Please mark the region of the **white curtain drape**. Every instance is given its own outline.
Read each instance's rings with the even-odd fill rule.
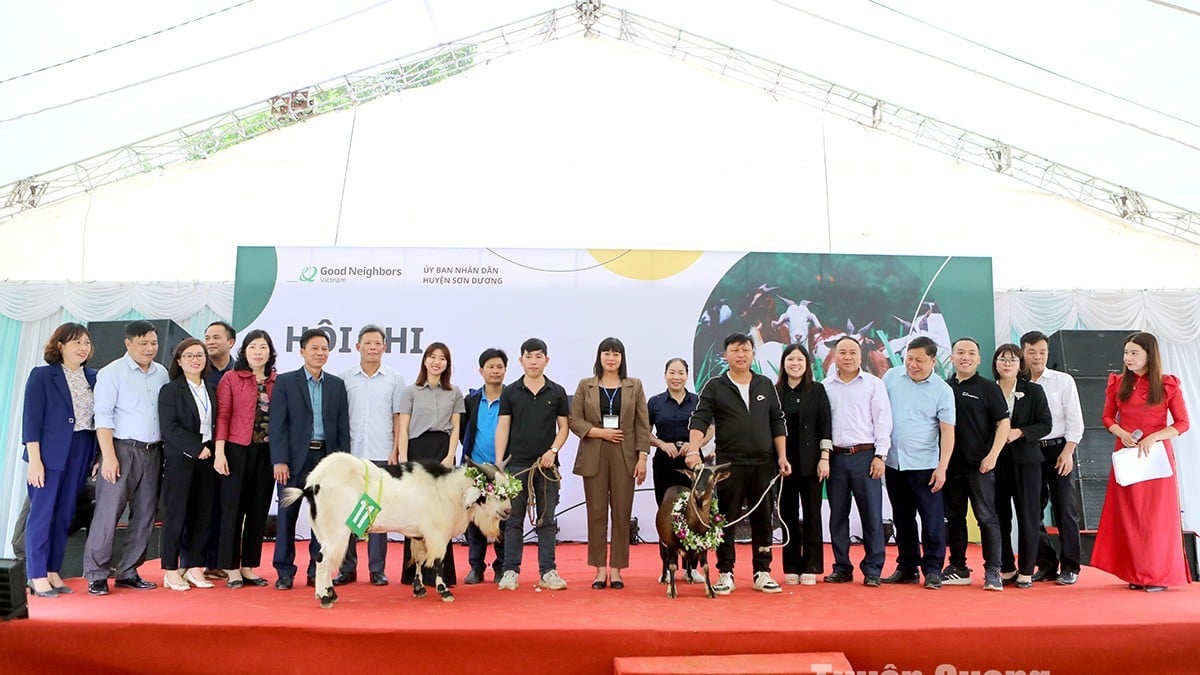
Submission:
[[[1060,329],[1083,330],[1139,330],[1152,333],[1158,338],[1166,372],[1176,374],[1182,381],[1185,400],[1192,414],[1200,413],[1200,290],[1158,291],[997,291],[995,295],[995,322],[997,343],[1016,342],[1025,331],[1039,330],[1049,335]],[[1196,530],[1200,525],[1200,427],[1183,435],[1174,442],[1177,463],[1182,515],[1185,529]]]

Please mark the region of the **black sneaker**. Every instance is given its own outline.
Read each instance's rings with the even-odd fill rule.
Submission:
[[[964,566],[948,565],[941,574],[942,584],[950,586],[959,586],[970,585],[971,581],[971,570]]]
[[[920,578],[919,573],[915,571],[909,572],[904,572],[898,569],[890,575],[886,577],[881,578],[881,583],[888,584],[915,584],[920,582]]]
[[[879,576],[870,575],[866,575],[863,582],[864,586],[877,588],[881,585],[881,580]]]
[[[925,577],[924,588],[930,590],[940,590],[942,586],[942,582],[941,575],[936,572],[926,573]]]

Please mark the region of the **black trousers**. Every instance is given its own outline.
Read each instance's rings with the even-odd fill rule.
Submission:
[[[260,565],[265,527],[274,490],[273,469],[267,443],[255,443],[248,446],[226,443],[226,456],[229,467],[229,476],[218,476],[221,505],[219,520],[219,529],[217,564],[223,569],[235,569],[243,566],[252,568]]]
[[[898,570],[906,574],[915,572],[919,569],[927,576],[931,574],[940,575],[945,557],[945,532],[943,495],[941,491],[933,493],[929,484],[933,469],[902,471],[888,467],[885,475],[888,495],[892,506],[894,526],[898,552]],[[917,514],[921,519],[920,534],[918,538]]]
[[[997,466],[997,493],[996,510],[1000,521],[1001,535],[1001,572],[1010,573],[1015,570],[1024,575],[1033,575],[1038,545],[1038,534],[1042,527],[1042,510],[1040,506],[1041,464],[1019,464],[1002,459]],[[1012,523],[1014,507],[1017,521],[1017,557],[1015,565],[1012,544]]]
[[[1041,467],[1041,486],[1040,505],[1043,512],[1049,503],[1053,516],[1053,523],[1058,527],[1060,551],[1056,551],[1044,527],[1040,529],[1037,562],[1038,567],[1048,572],[1060,571],[1078,573],[1080,569],[1081,543],[1080,538],[1080,510],[1076,495],[1075,486],[1079,466],[1073,466],[1072,472],[1066,476],[1060,476],[1055,466],[1058,457],[1066,442],[1042,448],[1043,460]]]
[[[655,452],[652,461],[653,485],[656,503],[661,506],[666,492],[672,486],[690,487],[690,483],[685,475],[679,472],[686,468],[685,458],[681,456],[674,458],[670,457],[660,449]],[[659,546],[660,557],[665,565],[669,563],[667,550]]]
[[[184,561],[186,566],[200,566],[204,564],[203,554],[207,543],[211,521],[212,494],[215,488],[215,475],[212,458],[199,460],[181,455],[165,456],[162,489],[166,510],[161,538],[161,564],[163,570],[175,570],[179,568],[181,548],[185,530],[188,534],[187,550],[193,552],[193,559]]]
[[[730,476],[715,487],[720,509],[728,523],[739,517],[744,507],[751,507],[764,493],[777,472],[774,462],[757,465],[730,465]],[[771,516],[774,505],[773,495],[768,495],[748,517],[751,527],[752,551],[752,568],[755,573],[762,571],[769,572],[771,564],[772,522]],[[725,531],[724,541],[717,547],[717,567],[719,572],[733,572],[736,556],[732,527]],[[723,463],[718,455],[717,464]]]
[[[995,470],[982,475],[977,468],[952,464],[948,471],[947,480],[943,488],[949,564],[966,569],[967,529],[968,502],[973,511],[980,529],[985,569],[1001,569],[1001,531],[996,509],[996,485]]]
[[[824,569],[823,559],[822,492],[822,483],[815,474],[804,476],[794,473],[783,478],[780,496],[780,517],[788,530],[788,540],[782,552],[784,574],[822,574]]]
[[[449,451],[449,435],[444,432],[429,431],[409,440],[408,455],[410,461],[441,462]],[[442,579],[447,586],[453,586],[457,584],[452,542],[448,542],[443,561]],[[401,578],[403,584],[412,584],[415,567],[409,564],[412,558],[411,545],[406,536],[404,543],[404,566]],[[424,568],[423,573],[424,585],[435,586],[436,574],[432,568]]]

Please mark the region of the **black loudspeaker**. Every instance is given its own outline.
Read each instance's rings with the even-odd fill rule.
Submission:
[[[1049,352],[1047,366],[1052,369],[1068,373],[1074,377],[1095,377],[1106,378],[1108,373],[1120,371],[1123,364],[1123,349],[1126,337],[1134,330],[1104,331],[1078,330],[1061,330],[1049,336],[1048,341]]]
[[[26,572],[24,562],[20,560],[1,559],[0,564],[0,620],[8,620],[22,618],[28,618],[28,613],[26,589]]]
[[[1198,570],[1197,539],[1197,533],[1189,531],[1182,531],[1182,547],[1190,579],[1194,582],[1200,582],[1200,570]],[[1095,543],[1096,531],[1081,532],[1081,550],[1080,563],[1089,566]]]
[[[97,369],[102,368],[125,354],[124,336],[125,326],[130,322],[116,321],[92,321],[88,325],[94,349],[94,353],[88,365]],[[175,346],[182,340],[191,336],[175,322],[167,319],[150,320],[156,330],[159,347],[155,361],[169,368],[169,363]]]
[[[1079,478],[1075,483],[1081,521],[1080,526],[1082,530],[1095,530],[1098,526],[1107,488],[1108,480],[1106,476],[1098,478]]]
[[[1123,366],[1123,350],[1126,339],[1133,330],[1101,331],[1079,330],[1061,330],[1048,337],[1049,353],[1047,367],[1069,374],[1075,379],[1084,423],[1084,433],[1074,455],[1078,468],[1076,490],[1081,517],[1081,529],[1093,530],[1097,527],[1105,496],[1115,439],[1105,430],[1102,420],[1105,394],[1109,372],[1120,372]]]

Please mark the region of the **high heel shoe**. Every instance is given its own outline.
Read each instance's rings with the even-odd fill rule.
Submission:
[[[164,574],[163,587],[175,591],[186,591],[190,590],[189,584],[184,581],[177,583],[171,581],[169,575]]]
[[[48,598],[55,598],[59,596],[52,586],[48,591],[38,591],[31,581],[27,584],[31,593],[37,597]]]
[[[202,574],[198,577],[192,573],[190,569],[182,575],[184,580],[197,588],[206,589],[214,588],[214,585],[210,582],[204,579]]]

